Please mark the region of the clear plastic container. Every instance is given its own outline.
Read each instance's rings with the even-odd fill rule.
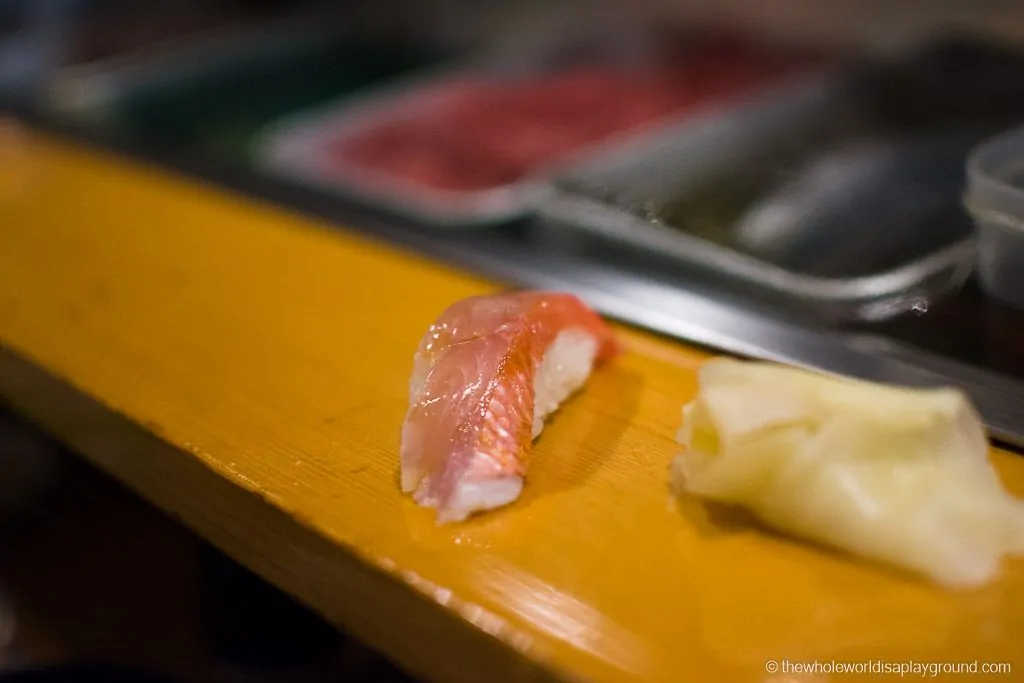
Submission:
[[[979,280],[985,292],[994,299],[1019,309],[1024,309],[1024,126],[1020,126],[988,140],[976,147],[968,159],[965,205],[975,222],[976,230]]]

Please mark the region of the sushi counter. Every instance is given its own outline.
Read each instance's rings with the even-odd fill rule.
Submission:
[[[496,290],[496,284],[297,213],[42,132],[24,132],[16,156],[4,159],[3,230],[0,234],[0,396],[91,460],[261,574],[413,671],[434,680],[755,681],[811,680],[782,673],[782,665],[841,662],[1001,662],[1024,668],[1019,645],[1024,634],[1024,564],[1009,560],[997,580],[976,591],[954,592],[819,548],[764,533],[741,517],[672,503],[668,480],[682,404],[694,398],[697,369],[710,352],[624,327],[616,329],[626,349],[547,428],[535,448],[529,486],[514,506],[458,524],[438,526],[432,514],[401,494],[397,482],[399,438],[415,344],[430,323],[451,301]],[[992,459],[1009,491],[1024,495],[1024,462],[1015,454],[993,447]],[[11,184],[14,164],[24,172]]]
[[[672,492],[683,406],[698,399],[708,361],[720,354],[768,360],[874,381],[919,387],[956,386],[977,410],[975,464],[985,449],[1008,494],[1024,498],[1024,315],[1009,220],[1024,211],[1012,149],[1024,147],[1021,132],[1004,133],[1024,117],[1024,55],[946,42],[902,59],[849,66],[837,55],[792,51],[758,52],[729,38],[668,42],[683,49],[638,49],[634,43],[541,50],[529,59],[496,55],[452,64],[422,45],[399,53],[319,37],[301,47],[285,36],[264,56],[188,77],[169,73],[93,65],[64,73],[45,113],[16,106],[0,130],[0,398],[239,561],[412,672],[432,681],[720,681],[769,683],[973,673],[1006,681],[1024,677],[1024,559],[1007,557],[989,579],[955,589],[844,552],[772,532],[745,512]],[[571,292],[611,322],[622,352],[593,373],[533,444],[526,484],[512,504],[447,525],[404,493],[407,417],[417,344],[453,303],[513,286]],[[959,505],[978,537],[1012,545],[985,523],[997,504]],[[934,558],[950,549],[923,524],[906,545]]]

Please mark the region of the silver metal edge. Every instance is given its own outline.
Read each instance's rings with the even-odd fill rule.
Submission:
[[[540,218],[559,228],[591,234],[670,257],[688,265],[742,279],[751,284],[800,299],[824,302],[865,302],[901,294],[928,280],[948,274],[954,280],[958,270],[968,271],[975,260],[974,239],[968,238],[883,273],[840,280],[797,274],[701,238],[644,220],[625,211],[587,198],[566,193],[552,193],[538,210]]]

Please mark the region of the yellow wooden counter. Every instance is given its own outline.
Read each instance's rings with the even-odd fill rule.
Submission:
[[[519,504],[459,526],[442,527],[398,491],[396,455],[413,350],[426,325],[451,301],[494,286],[408,254],[330,230],[296,214],[39,135],[6,138],[0,171],[0,396],[241,561],[409,669],[434,680],[473,683],[536,680],[649,681],[822,681],[830,676],[772,672],[769,662],[968,661],[1013,663],[1014,672],[993,678],[1024,679],[1024,562],[1009,564],[1001,581],[971,594],[950,594],[898,574],[751,529],[738,520],[708,519],[700,505],[672,505],[666,483],[681,406],[694,392],[694,372],[705,353],[623,329],[628,351],[619,363],[594,376],[588,389],[551,423],[538,444],[527,490]],[[997,451],[994,457],[1011,490],[1024,495],[1024,459]]]

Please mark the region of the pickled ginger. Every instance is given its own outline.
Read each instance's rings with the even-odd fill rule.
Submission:
[[[980,418],[965,395],[952,388],[912,389],[875,384],[766,363],[716,359],[700,368],[698,396],[683,408],[683,424],[676,438],[685,450],[673,462],[673,484],[675,492],[745,507],[774,529],[922,575],[951,588],[972,588],[997,578],[1004,557],[1024,555],[1024,502],[1007,493],[990,461],[987,439]]]

